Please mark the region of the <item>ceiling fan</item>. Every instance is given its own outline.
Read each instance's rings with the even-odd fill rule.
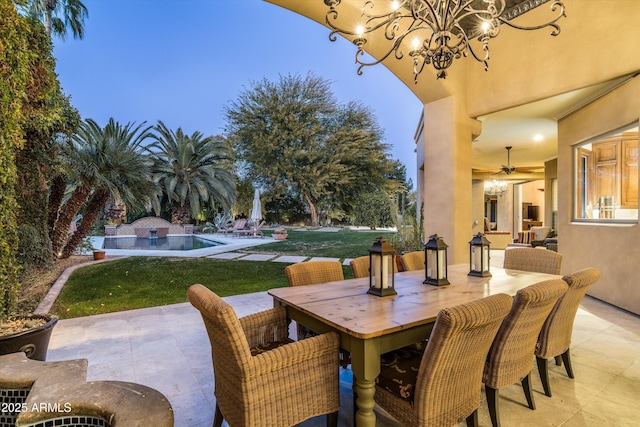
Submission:
[[[509,175],[516,170],[516,168],[510,164],[510,152],[512,148],[511,146],[506,146],[508,147],[505,147],[507,151],[507,165],[503,165],[500,169],[500,171],[508,175]]]
[[[541,166],[522,166],[518,167],[511,165],[510,160],[510,152],[513,147],[511,146],[504,147],[507,151],[507,164],[501,166],[500,170],[475,170],[475,172],[482,173],[504,174],[509,175],[513,173],[534,173],[539,171],[545,167]]]

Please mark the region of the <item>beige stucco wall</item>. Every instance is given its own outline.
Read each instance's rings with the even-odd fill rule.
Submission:
[[[424,200],[424,213],[425,235],[438,234],[449,245],[448,254],[449,265],[468,262],[468,243],[473,235],[474,230],[472,209],[468,209],[472,201],[471,174],[471,145],[473,137],[480,131],[480,122],[469,119],[459,98],[449,97],[424,105],[424,131],[422,140],[425,164],[421,185],[421,189]]]
[[[471,116],[481,115],[532,102],[632,73],[639,69],[638,42],[640,38],[640,2],[636,0],[564,0],[567,17],[560,20],[561,33],[556,38],[549,35],[550,29],[531,31],[516,30],[503,26],[501,34],[490,42],[491,58],[489,62],[489,71],[485,72],[483,67],[471,64],[466,67],[467,75],[467,109]],[[549,16],[547,3],[521,17],[530,23],[543,22],[543,17]]]
[[[559,197],[559,251],[564,254],[562,272],[566,273],[587,267],[597,267],[601,273],[601,280],[589,289],[588,294],[633,312],[640,314],[640,284],[637,279],[637,265],[640,258],[640,228],[639,224],[627,225],[581,224],[572,222],[574,184],[572,179],[573,161],[573,145],[637,121],[640,116],[640,77],[636,78],[582,109],[559,121],[558,171],[567,171],[558,175]]]
[[[547,225],[552,226],[552,211],[553,207],[552,198],[552,194],[551,190],[552,186],[552,180],[558,178],[557,158],[545,162],[545,200],[544,219],[544,223]]]

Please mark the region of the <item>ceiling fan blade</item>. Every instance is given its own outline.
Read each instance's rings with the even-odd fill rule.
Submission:
[[[495,169],[472,169],[472,172],[475,173],[491,173],[493,174],[502,172],[500,171],[502,170]]]
[[[540,172],[544,171],[544,166],[519,166],[515,168],[520,172]]]

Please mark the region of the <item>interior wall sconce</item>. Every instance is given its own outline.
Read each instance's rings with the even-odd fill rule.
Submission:
[[[395,265],[395,250],[391,244],[383,237],[379,237],[374,242],[372,246],[369,250],[370,272],[369,277],[369,288],[368,293],[378,296],[388,296],[397,294],[394,283]]]
[[[439,286],[449,285],[450,283],[447,278],[447,249],[448,245],[436,234],[430,236],[428,241],[424,247],[425,252],[426,274],[426,280],[422,283]]]

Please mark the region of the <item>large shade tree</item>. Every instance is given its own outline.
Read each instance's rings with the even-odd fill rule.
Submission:
[[[85,5],[79,0],[24,0],[17,3],[22,12],[43,22],[45,26],[46,31],[49,36],[55,35],[63,40],[66,39],[68,31],[71,30],[74,38],[81,39],[84,37],[84,22],[88,15],[88,11]]]
[[[389,167],[387,156],[388,146],[382,142],[383,134],[370,110],[356,101],[342,105],[337,102],[331,90],[329,81],[311,74],[303,78],[297,75],[282,76],[276,82],[263,79],[240,93],[239,97],[225,111],[227,122],[226,132],[233,143],[238,156],[246,165],[245,171],[253,181],[277,194],[297,194],[304,200],[310,213],[312,225],[319,225],[322,211],[349,215],[353,208],[353,201],[358,194],[385,185],[385,174]]]
[[[122,201],[128,206],[138,209],[159,209],[157,198],[157,188],[151,177],[151,161],[144,153],[143,143],[149,136],[149,127],[144,127],[144,123],[137,126],[133,123],[121,124],[112,119],[103,127],[90,118],[81,124],[71,140],[64,142],[61,147],[60,161],[66,184],[72,190],[66,200],[59,195],[62,186],[56,186],[51,189],[49,208],[53,218],[51,232],[51,238],[54,254],[62,258],[68,257],[88,234],[108,200]],[[82,219],[75,232],[69,236],[70,224],[82,209]],[[60,176],[56,182],[61,183]]]
[[[197,131],[188,136],[180,127],[174,132],[161,121],[154,127],[153,137],[154,141],[148,148],[153,162],[154,179],[160,186],[162,192],[171,208],[171,223],[188,224],[205,206],[213,210],[217,207],[230,208],[235,200],[235,175],[231,172],[230,161],[232,153],[223,137],[205,136]]]

